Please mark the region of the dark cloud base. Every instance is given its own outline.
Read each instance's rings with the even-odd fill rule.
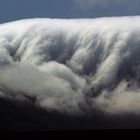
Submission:
[[[94,113],[90,116],[74,117],[62,114],[55,112],[48,112],[45,110],[37,108],[32,104],[26,103],[22,103],[18,101],[15,102],[1,98],[0,101],[0,130],[3,131],[14,131],[12,132],[19,131],[36,131],[57,130],[85,130],[106,129],[133,129],[140,128],[140,116],[138,115],[124,114],[126,115],[106,115],[103,113],[99,111],[95,110],[93,111]]]

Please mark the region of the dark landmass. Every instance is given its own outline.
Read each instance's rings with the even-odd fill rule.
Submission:
[[[55,112],[49,112],[45,110],[38,108],[37,109],[34,105],[27,103],[23,103],[16,101],[17,102],[4,99],[0,98],[0,131],[29,131],[36,131],[57,130],[84,130],[105,129],[133,129],[140,128],[140,117],[136,115],[133,114],[119,115],[120,116],[103,114],[103,113],[96,110],[95,109],[93,115],[87,116],[77,117],[65,115]]]

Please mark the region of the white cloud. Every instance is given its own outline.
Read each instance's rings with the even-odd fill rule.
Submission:
[[[27,96],[35,98],[38,105],[48,110],[55,110],[60,112],[79,115],[83,113],[92,112],[92,108],[96,108],[109,113],[127,113],[125,112],[139,113],[140,109],[139,98],[140,83],[139,85],[140,69],[139,55],[140,49],[140,38],[139,40],[140,32],[140,17],[127,17],[117,18],[84,19],[75,20],[45,19],[39,19],[23,20],[0,25],[0,96],[6,98],[21,99],[25,100]]]

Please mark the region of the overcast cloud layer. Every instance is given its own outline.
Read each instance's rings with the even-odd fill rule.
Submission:
[[[108,113],[114,114],[131,113],[140,113],[140,43],[140,17],[123,17],[121,18],[109,18],[87,19],[72,20],[52,19],[36,19],[24,20],[2,24],[0,26],[0,96],[4,98],[11,98],[15,100],[27,101],[35,99],[34,100],[35,105],[51,111],[55,110],[62,113],[66,113],[76,115],[91,113],[95,109]]]
[[[96,7],[109,8],[113,6],[114,7],[120,6],[130,9],[138,8],[139,4],[140,6],[140,1],[138,0],[73,0],[74,4],[75,5],[80,8],[84,10],[89,10]]]

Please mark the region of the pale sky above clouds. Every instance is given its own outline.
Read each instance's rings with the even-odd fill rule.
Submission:
[[[112,6],[122,6],[126,8],[128,7],[128,8],[132,7],[130,8],[137,8],[138,5],[140,5],[140,1],[138,0],[73,0],[75,5],[80,8],[84,10],[87,10],[98,7],[103,7],[110,8]]]
[[[42,17],[61,18],[90,18],[112,16],[122,16],[135,15],[139,15],[140,13],[140,0],[0,0],[0,23],[10,21],[21,19],[30,18]]]

